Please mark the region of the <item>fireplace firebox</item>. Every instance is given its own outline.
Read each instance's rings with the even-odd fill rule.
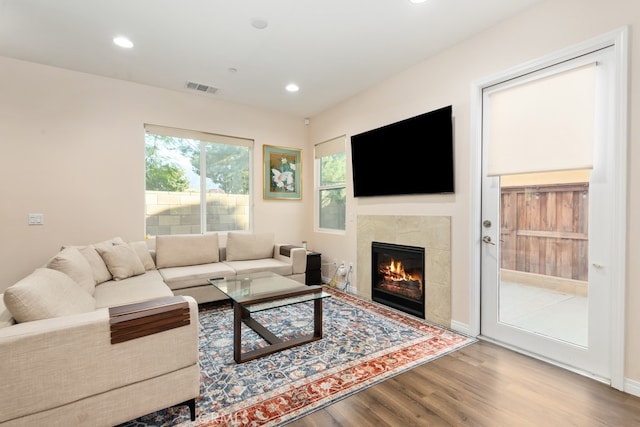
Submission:
[[[425,248],[378,242],[372,242],[372,296],[373,300],[424,319],[425,315],[424,269],[425,261]]]

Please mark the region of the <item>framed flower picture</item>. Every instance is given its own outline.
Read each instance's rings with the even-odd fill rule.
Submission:
[[[301,150],[267,145],[263,145],[264,168],[263,179],[263,199],[283,199],[300,200],[302,192],[301,183],[302,164],[301,163]]]

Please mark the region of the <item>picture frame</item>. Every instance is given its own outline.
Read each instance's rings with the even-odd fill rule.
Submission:
[[[302,172],[302,150],[298,149],[267,145],[263,145],[263,199],[286,200],[300,200],[302,197],[301,176]]]

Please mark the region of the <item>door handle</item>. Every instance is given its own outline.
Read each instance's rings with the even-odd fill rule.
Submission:
[[[482,237],[482,241],[487,244],[494,245],[496,244],[492,241],[492,240],[490,236],[486,235]]]

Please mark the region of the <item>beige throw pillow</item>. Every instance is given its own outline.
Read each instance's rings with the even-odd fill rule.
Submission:
[[[192,235],[160,235],[156,236],[156,264],[157,268],[162,268],[184,266],[205,264],[219,262],[219,256],[218,237],[217,233],[207,233],[203,235],[196,234]]]
[[[128,244],[117,244],[119,245],[107,246],[98,246],[96,249],[104,261],[107,267],[112,275],[114,280],[120,280],[145,273],[145,268],[135,251]]]
[[[11,313],[6,307],[4,301],[4,294],[0,294],[0,329],[11,326],[16,322]]]
[[[95,288],[95,281],[92,268],[87,259],[80,252],[76,247],[69,247],[62,250],[47,262],[47,267],[64,273],[74,280],[78,284],[89,294],[93,295]]]
[[[227,236],[226,255],[226,259],[229,261],[252,260],[257,259],[272,258],[274,249],[274,233],[255,233],[229,232]]]
[[[69,247],[74,247],[79,250],[81,254],[85,257],[91,266],[93,273],[94,280],[96,285],[107,281],[112,280],[112,276],[102,258],[95,248],[99,246],[105,247],[109,247],[115,244],[124,244],[124,240],[120,236],[91,245],[83,246],[74,246],[64,245],[61,249],[65,249]]]
[[[96,285],[110,280],[113,278],[102,258],[97,251],[95,247],[92,245],[90,246],[79,247],[78,249],[82,255],[86,258],[91,266],[93,273],[94,278]]]
[[[155,269],[156,267],[148,247],[146,241],[136,241],[134,242],[130,242],[129,245],[136,253],[140,259],[146,271]]]
[[[11,313],[16,322],[25,322],[93,311],[95,307],[95,300],[67,275],[57,270],[46,268],[39,268],[15,284],[6,289],[4,295],[4,304]]]

